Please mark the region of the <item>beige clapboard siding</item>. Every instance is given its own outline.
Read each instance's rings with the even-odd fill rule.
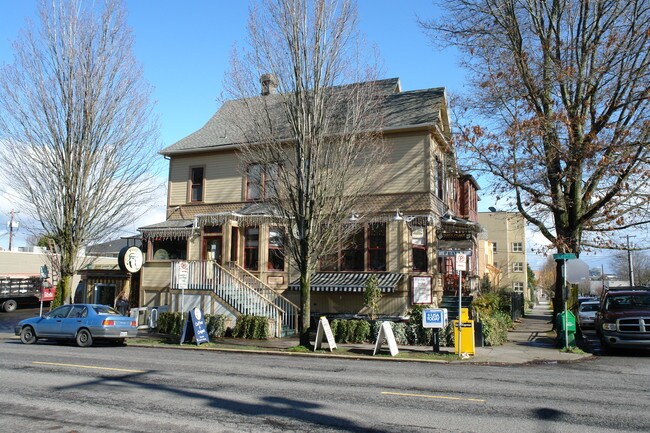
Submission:
[[[380,181],[379,193],[423,192],[428,190],[426,165],[428,158],[428,136],[427,132],[389,135],[386,137],[388,153],[386,162],[382,168],[382,174]]]
[[[176,156],[170,160],[169,206],[173,206],[188,203],[188,181],[191,167],[204,166],[205,185],[204,194],[204,202],[209,203],[238,202],[242,200],[243,177],[240,171],[240,163],[234,151],[224,151],[216,153],[193,156]]]

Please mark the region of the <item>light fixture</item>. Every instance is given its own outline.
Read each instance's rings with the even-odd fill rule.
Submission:
[[[355,222],[359,219],[359,215],[357,213],[353,212],[348,221]]]
[[[448,224],[455,224],[456,222],[456,221],[451,214],[448,213],[447,216],[447,218],[445,218],[444,222]]]
[[[395,221],[401,221],[403,220],[402,213],[401,214],[398,208],[396,211],[396,214],[393,219]]]

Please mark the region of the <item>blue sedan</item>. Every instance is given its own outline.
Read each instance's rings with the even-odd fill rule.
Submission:
[[[39,338],[50,339],[66,339],[75,340],[78,346],[83,347],[91,346],[94,339],[108,339],[122,344],[127,337],[135,337],[137,333],[136,321],[130,317],[121,315],[118,311],[106,305],[90,304],[69,304],[57,308],[42,317],[35,317],[22,320],[15,326],[15,332],[24,344],[34,344]]]

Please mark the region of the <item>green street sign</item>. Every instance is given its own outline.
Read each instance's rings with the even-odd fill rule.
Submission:
[[[576,254],[574,253],[561,253],[557,254],[553,254],[553,259],[556,260],[567,260],[576,259]]]

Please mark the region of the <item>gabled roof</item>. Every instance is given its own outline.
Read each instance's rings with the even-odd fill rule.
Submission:
[[[246,137],[254,136],[249,131],[256,129],[255,120],[246,117],[246,106],[252,103],[259,104],[260,109],[270,117],[276,139],[282,140],[291,138],[282,103],[286,95],[273,94],[247,99],[226,101],[222,106],[202,128],[177,142],[163,149],[160,153],[164,155],[170,155],[208,151],[240,145],[249,141]],[[445,103],[445,88],[436,88],[402,92],[398,77],[369,83],[375,86],[375,94],[382,98],[379,104],[380,115],[383,120],[383,131],[431,127],[440,121],[439,114]],[[332,87],[333,92],[344,92],[349,86]],[[329,107],[333,122],[338,110],[334,107]]]

